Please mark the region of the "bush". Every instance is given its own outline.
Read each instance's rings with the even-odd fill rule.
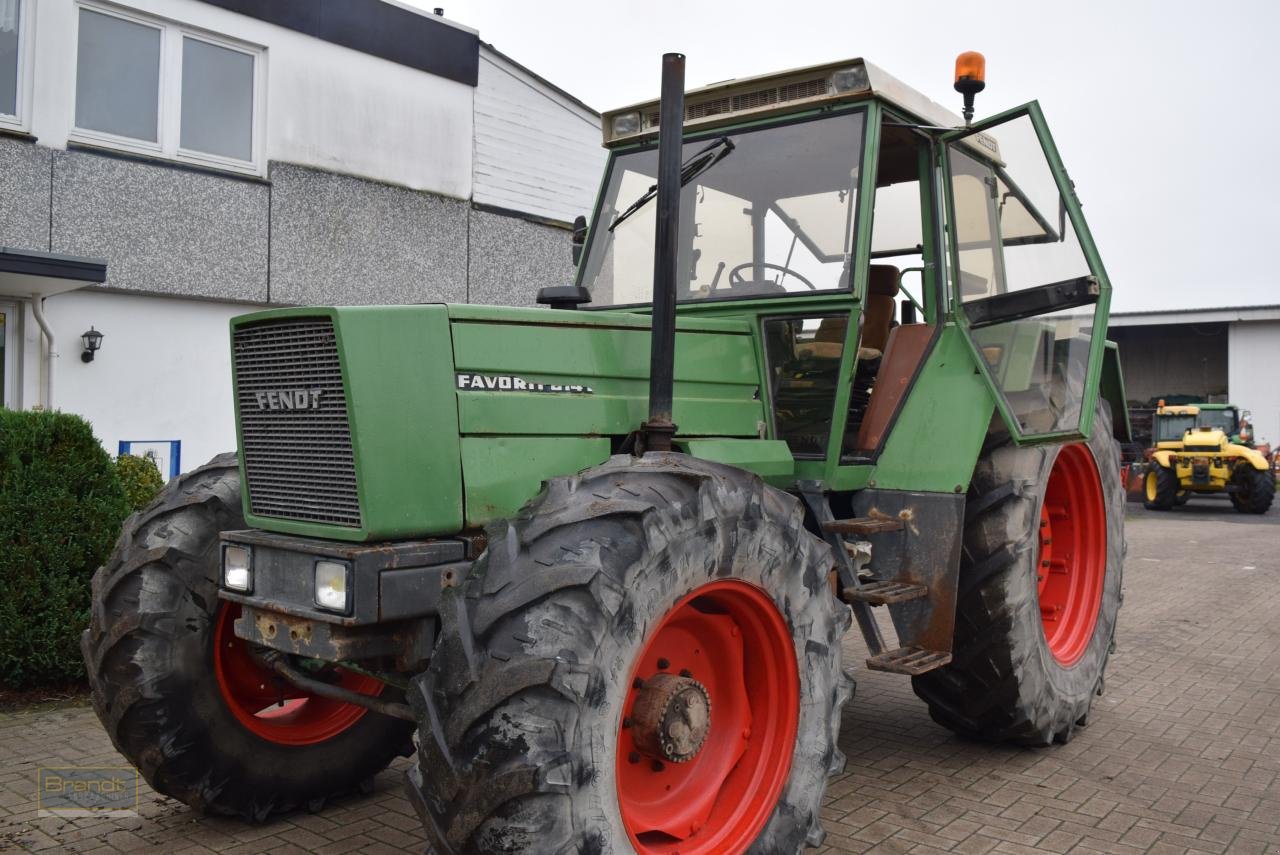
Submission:
[[[0,686],[11,690],[81,679],[84,671],[79,650],[79,635],[90,619],[90,576],[109,554],[130,507],[111,461],[94,436],[87,422],[77,416],[53,412],[17,412],[0,409],[0,586]]]
[[[117,459],[115,465],[116,472],[131,510],[135,512],[147,506],[156,496],[164,486],[164,481],[154,460],[130,455],[122,454]]]

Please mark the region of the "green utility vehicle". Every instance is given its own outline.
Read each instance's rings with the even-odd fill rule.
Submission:
[[[83,642],[96,710],[118,748],[158,791],[205,810],[256,819],[300,806],[314,808],[416,751],[407,786],[435,852],[791,853],[823,839],[819,818],[826,778],[846,763],[837,743],[842,709],[854,688],[840,642],[855,620],[868,648],[866,667],[906,675],[938,723],[968,737],[1041,745],[1069,740],[1087,721],[1114,641],[1124,549],[1117,441],[1128,434],[1116,349],[1106,341],[1110,285],[1039,106],[1032,102],[972,126],[860,59],[683,91],[683,56],[665,57],[662,99],[604,115],[609,161],[590,226],[577,230],[577,283],[542,290],[539,308],[437,305],[285,308],[237,317],[230,328],[239,448],[182,477],[126,525],[113,558],[95,575],[93,617]],[[969,103],[982,84],[981,56],[963,55],[956,84]]]

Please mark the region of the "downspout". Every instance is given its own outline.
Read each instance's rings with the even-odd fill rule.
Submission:
[[[45,410],[52,411],[53,407],[54,379],[54,360],[58,355],[55,349],[55,337],[53,332],[44,316],[43,309],[44,298],[33,294],[31,304],[34,317],[41,330],[46,342],[45,370],[44,387],[42,398],[42,404]]]

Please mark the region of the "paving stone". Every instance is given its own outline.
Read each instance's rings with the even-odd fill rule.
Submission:
[[[933,723],[905,678],[861,669],[866,650],[853,634],[845,641],[844,657],[858,669],[858,695],[844,712],[841,748],[850,757],[847,771],[830,783],[822,817],[829,836],[818,853],[1109,853],[1129,855],[1181,852],[1280,853],[1280,638],[1273,630],[1280,506],[1259,519],[1242,522],[1229,510],[1205,510],[1194,502],[1168,517],[1137,511],[1129,522],[1125,601],[1105,694],[1095,705],[1094,721],[1068,745],[1033,750],[964,742]],[[138,817],[67,819],[37,817],[34,801],[36,769],[50,765],[122,765],[89,707],[72,705],[0,712],[0,850],[100,852],[421,852],[426,843],[416,815],[402,794],[402,776],[410,761],[399,760],[376,778],[372,795],[340,800],[319,814],[298,813],[255,826],[198,814],[142,785]],[[1181,545],[1189,539],[1216,543],[1214,555],[1192,562]],[[1214,608],[1206,610],[1200,583],[1208,573],[1216,581]]]

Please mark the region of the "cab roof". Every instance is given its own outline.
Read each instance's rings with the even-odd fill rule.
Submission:
[[[845,60],[763,75],[724,81],[688,91],[685,96],[685,133],[737,123],[747,119],[794,112],[807,108],[877,98],[918,120],[936,127],[959,128],[963,126],[962,118],[863,58]],[[654,138],[660,121],[659,102],[656,98],[603,113],[604,145],[608,147]],[[999,160],[998,144],[990,135],[977,133],[965,140],[981,147],[987,156]]]

